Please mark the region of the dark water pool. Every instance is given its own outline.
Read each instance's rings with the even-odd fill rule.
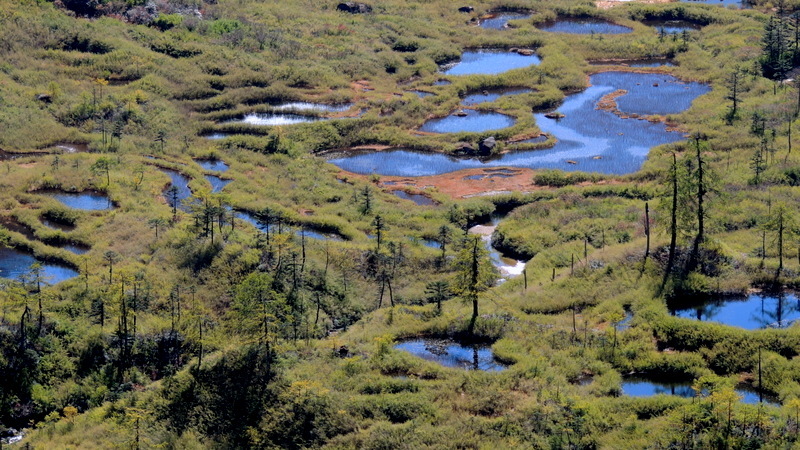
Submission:
[[[567,97],[558,110],[566,115],[558,120],[545,118],[543,114],[534,114],[541,131],[556,137],[559,141],[551,148],[540,150],[526,150],[510,152],[491,160],[482,160],[475,158],[458,158],[441,154],[400,149],[378,152],[363,152],[332,155],[329,161],[342,169],[359,174],[376,174],[390,176],[421,176],[442,174],[464,169],[507,166],[512,167],[543,168],[616,174],[627,174],[639,170],[652,146],[684,140],[683,134],[668,131],[663,123],[652,123],[645,120],[623,119],[610,112],[596,109],[596,105],[602,97],[619,89],[628,90],[626,94],[617,99],[619,109],[625,113],[648,114],[673,114],[686,110],[695,98],[708,92],[711,88],[698,83],[684,83],[669,75],[625,72],[603,72],[591,76],[591,87],[579,93]]]
[[[57,200],[66,206],[74,209],[87,210],[103,210],[112,209],[114,206],[108,197],[100,193],[88,192],[76,193],[57,191],[40,191],[42,194]]]
[[[58,230],[66,232],[70,232],[74,230],[76,226],[53,221],[45,218],[40,218],[41,223],[49,228]]]
[[[416,90],[412,90],[414,91],[407,91],[416,95],[420,98],[424,98],[435,95],[433,93],[422,91]]]
[[[431,198],[421,194],[411,194],[401,190],[395,190],[390,192],[401,199],[410,200],[418,205],[425,206],[433,206],[437,204]]]
[[[621,34],[630,33],[633,29],[600,19],[592,18],[561,18],[554,21],[546,22],[537,27],[544,31],[551,32],[573,34]]]
[[[475,74],[494,75],[505,72],[510,70],[517,69],[539,64],[541,60],[537,55],[525,56],[517,53],[504,50],[476,50],[474,51],[465,51],[461,56],[461,60],[455,64],[448,65],[443,68],[443,73],[447,75],[470,75]]]
[[[21,276],[29,273],[30,266],[38,261],[33,256],[11,248],[4,247],[0,247],[0,278],[17,279]],[[49,284],[55,284],[80,275],[77,271],[67,267],[51,263],[42,263],[44,280]]]
[[[738,298],[715,299],[699,304],[688,305],[676,300],[668,302],[671,312],[676,316],[698,320],[715,322],[747,329],[780,328],[788,327],[800,318],[800,300],[795,294],[771,295],[752,294],[746,297]]]
[[[402,350],[429,361],[435,362],[443,366],[448,367],[495,372],[504,370],[508,367],[495,360],[491,347],[472,345],[463,345],[451,339],[438,339],[428,338],[426,339],[416,339],[405,341],[396,345],[395,349]]]
[[[199,159],[194,161],[204,169],[210,171],[215,171],[222,172],[226,171],[230,168],[224,161],[217,159]]]
[[[465,97],[460,104],[463,106],[471,106],[486,102],[491,102],[496,100],[501,97],[522,94],[532,92],[532,90],[527,88],[503,88],[501,89],[492,89],[470,94]]]
[[[531,17],[531,13],[507,12],[502,12],[494,15],[494,17],[486,19],[480,21],[480,26],[485,29],[501,29],[505,28],[510,20],[523,20]]]
[[[660,33],[662,29],[665,34],[679,34],[685,31],[694,31],[703,28],[699,24],[684,20],[646,20],[641,23],[654,28]]]
[[[436,133],[481,132],[506,128],[514,125],[515,121],[513,117],[495,112],[490,112],[471,110],[464,110],[458,114],[463,114],[463,116],[454,114],[445,117],[428,120],[419,128],[420,131]]]

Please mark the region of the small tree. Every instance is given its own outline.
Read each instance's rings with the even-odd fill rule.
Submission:
[[[110,186],[110,172],[112,168],[116,165],[116,161],[111,158],[105,157],[100,157],[94,162],[90,168],[91,172],[95,175],[105,175],[107,182],[107,186]]]
[[[461,297],[466,301],[472,303],[473,309],[468,331],[469,334],[474,334],[474,329],[479,313],[478,308],[479,294],[487,290],[495,284],[497,279],[497,272],[489,258],[488,251],[482,244],[480,236],[471,236],[465,240],[463,247],[456,257],[454,263],[456,274],[453,284],[453,292]]]
[[[442,302],[452,297],[449,284],[447,281],[442,280],[433,282],[427,284],[425,290],[426,297],[429,302],[435,302],[437,305],[437,311],[440,315],[442,311]]]

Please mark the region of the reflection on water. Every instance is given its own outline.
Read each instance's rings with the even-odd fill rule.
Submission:
[[[592,18],[561,18],[554,21],[544,23],[538,26],[542,31],[572,34],[621,34],[630,33],[633,29],[600,19]]]
[[[677,299],[670,300],[668,305],[675,316],[703,321],[710,321],[748,329],[777,328],[784,328],[793,324],[800,316],[800,299],[794,294],[767,295],[757,294],[752,294],[743,298],[734,298],[714,299],[698,304],[687,304]]]
[[[460,344],[451,339],[435,339],[431,338],[409,340],[396,345],[396,349],[408,352],[423,359],[434,362],[446,367],[462,368],[468,370],[477,370],[494,372],[505,370],[506,366],[495,360],[491,348],[484,346]]]
[[[623,119],[608,111],[595,109],[600,98],[622,88],[628,92],[616,100],[620,111],[629,114],[674,114],[688,109],[695,98],[708,92],[711,88],[698,83],[684,83],[669,75],[646,73],[616,72],[604,72],[590,76],[591,86],[582,92],[568,96],[558,110],[566,116],[558,120],[546,118],[543,114],[535,114],[536,121],[542,131],[557,138],[556,144],[549,149],[512,151],[490,160],[474,158],[459,158],[437,153],[429,153],[400,149],[378,152],[352,152],[330,155],[330,162],[345,170],[356,173],[395,176],[421,176],[442,174],[464,169],[494,167],[524,167],[536,169],[542,168],[615,174],[627,174],[639,170],[651,147],[684,139],[681,133],[668,131],[665,124],[633,119]]]
[[[449,75],[470,75],[475,74],[494,75],[508,71],[513,69],[517,69],[540,64],[540,58],[535,55],[525,56],[517,53],[504,50],[479,50],[475,51],[465,51],[461,56],[461,60],[457,63],[446,66],[442,73]]]
[[[696,23],[684,20],[646,20],[642,22],[643,24],[654,28],[660,33],[662,32],[666,34],[679,34],[685,31],[693,31],[701,29],[703,27]]]
[[[510,20],[523,20],[531,17],[531,13],[505,12],[494,14],[494,17],[486,19],[480,21],[480,26],[485,29],[501,29],[505,28]]]
[[[212,193],[216,193],[221,191],[226,185],[233,181],[228,179],[223,179],[214,175],[205,175],[205,178],[208,180],[212,187]]]
[[[457,115],[453,114],[445,117],[428,120],[421,126],[419,131],[437,133],[476,132],[481,132],[505,128],[513,126],[515,122],[512,117],[500,113],[469,110],[464,110]]]
[[[486,102],[491,102],[496,100],[501,97],[508,96],[517,95],[532,92],[532,90],[527,88],[503,88],[499,89],[491,89],[482,91],[478,93],[473,93],[466,96],[460,103],[463,106],[471,106]]]
[[[226,171],[230,168],[224,161],[217,159],[199,159],[194,161],[204,169],[210,171],[217,171],[222,172]]]
[[[58,191],[52,191],[47,190],[43,191],[38,191],[42,194],[57,200],[66,206],[71,208],[85,210],[105,210],[113,208],[113,204],[107,196],[103,194],[91,192],[77,193]]]
[[[0,278],[17,279],[29,273],[31,265],[38,261],[33,256],[19,251],[15,249],[4,247],[0,247]],[[68,267],[50,263],[46,263],[39,261],[42,264],[44,281],[49,284],[56,284],[65,280],[78,276],[78,272]]]
[[[168,205],[173,208],[176,207],[183,211],[189,211],[189,206],[183,203],[184,200],[191,197],[192,193],[188,186],[190,178],[174,170],[160,168],[161,171],[169,176],[171,181],[170,185],[164,191],[164,197],[166,200]],[[172,186],[176,187],[177,189],[176,195],[171,195],[170,190]]]

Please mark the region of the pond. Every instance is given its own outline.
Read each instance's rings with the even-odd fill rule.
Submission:
[[[28,274],[31,265],[37,262],[36,258],[29,254],[7,247],[0,247],[0,278],[17,279],[21,276]],[[46,263],[39,261],[42,265],[43,271],[43,278],[49,284],[56,284],[79,275],[77,271],[65,266],[52,263]]]
[[[437,204],[430,197],[420,194],[413,194],[400,190],[395,190],[390,192],[399,198],[412,201],[418,205],[423,206],[434,206]]]
[[[685,31],[692,31],[699,30],[703,27],[701,25],[690,21],[682,20],[646,20],[642,22],[643,24],[654,28],[660,33],[662,32],[666,34],[679,34]]]
[[[255,215],[245,211],[236,210],[235,217],[250,224],[262,232],[269,230],[272,232],[276,232],[277,225],[271,225],[268,227],[263,226],[258,220]],[[342,237],[338,235],[330,233],[323,233],[312,229],[304,228],[303,231],[306,238],[318,240],[343,241]],[[291,229],[293,234],[299,238],[300,236],[300,231],[295,227],[290,227],[287,225],[283,225],[283,231]]]
[[[684,140],[682,133],[668,131],[665,124],[633,119],[624,119],[608,111],[595,109],[601,97],[623,88],[627,93],[616,99],[620,111],[629,114],[674,114],[688,109],[695,98],[710,91],[709,87],[699,83],[683,82],[669,75],[648,73],[618,72],[603,72],[590,76],[591,86],[582,92],[568,96],[558,111],[566,115],[558,120],[546,118],[544,114],[535,114],[537,125],[544,132],[559,139],[551,149],[512,151],[490,160],[474,158],[458,158],[445,154],[415,151],[402,148],[378,152],[371,151],[331,154],[328,161],[344,170],[361,174],[377,174],[387,176],[424,176],[448,173],[464,169],[494,167],[522,167],[536,169],[560,169],[566,171],[580,171],[620,175],[636,172],[644,162],[651,147]]]
[[[480,21],[480,27],[487,29],[503,29],[507,27],[509,21],[514,20],[523,20],[531,17],[531,13],[509,12],[501,12],[495,14],[491,17]]]
[[[549,32],[573,34],[623,34],[632,32],[631,28],[616,24],[605,20],[594,18],[559,18],[559,19],[542,23],[537,26],[540,30]]]
[[[205,175],[205,177],[212,187],[211,193],[217,193],[221,191],[225,186],[234,180],[220,178],[214,175]]]
[[[447,75],[471,75],[475,74],[492,75],[496,75],[510,70],[523,68],[539,64],[541,60],[538,56],[534,55],[527,56],[514,52],[503,50],[477,50],[473,51],[466,51],[462,54],[459,62],[444,66],[442,72]]]
[[[223,161],[219,159],[199,159],[194,161],[204,169],[210,171],[214,171],[223,172],[228,170],[229,166]]]
[[[693,381],[657,381],[650,378],[639,376],[632,376],[623,378],[622,387],[623,395],[634,397],[649,397],[661,394],[668,395],[673,395],[686,398],[691,398],[696,396],[696,392],[691,388]],[[741,396],[740,402],[748,404],[757,404],[761,402],[772,405],[780,405],[779,400],[773,396],[763,392],[759,393],[759,390],[753,386],[745,383],[740,383],[734,388],[735,392]]]
[[[77,193],[52,190],[37,191],[44,195],[55,199],[66,206],[74,209],[87,210],[105,210],[112,209],[114,206],[110,199],[105,195],[97,192],[90,191]]]
[[[495,360],[492,350],[489,346],[469,345],[461,344],[451,339],[422,338],[409,340],[397,344],[394,348],[447,367],[494,372],[505,370],[507,366]]]
[[[168,175],[171,181],[170,184],[163,192],[164,197],[170,207],[176,207],[183,211],[188,211],[190,206],[183,204],[184,199],[191,197],[192,193],[188,186],[190,178],[174,170],[161,168],[160,170],[164,173]],[[168,192],[172,186],[177,187],[177,193],[174,197],[168,194]]]
[[[641,68],[664,67],[673,67],[676,65],[672,60],[665,58],[645,58],[643,59],[619,60],[607,61],[599,60],[589,61],[589,65],[612,65]]]
[[[471,110],[463,110],[445,117],[428,120],[418,129],[421,131],[435,133],[480,132],[506,128],[514,125],[515,121],[513,117],[495,112],[490,112]]]
[[[716,5],[726,7],[730,7],[732,6],[739,9],[751,9],[752,7],[750,4],[742,0],[679,0],[682,2],[688,3],[699,4]]]
[[[448,80],[444,79],[441,79],[436,81],[432,84],[435,86],[443,86],[452,84],[452,82]]]
[[[791,325],[800,318],[800,299],[794,294],[767,295],[763,294],[751,294],[746,297],[734,298],[712,299],[702,303],[687,304],[677,300],[669,300],[668,305],[672,314],[678,317],[688,318],[703,321],[710,321],[746,329],[785,328]]]
[[[648,397],[660,394],[672,395],[676,395],[681,397],[690,398],[695,396],[695,392],[691,387],[692,381],[656,381],[642,377],[626,377],[622,383],[622,389],[623,395],[635,397]]]
[[[491,102],[496,100],[501,97],[529,93],[533,91],[528,88],[501,88],[499,89],[494,89],[484,90],[480,92],[467,95],[460,103],[463,106],[471,106],[486,102]]]

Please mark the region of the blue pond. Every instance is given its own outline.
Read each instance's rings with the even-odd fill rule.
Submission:
[[[531,13],[505,12],[494,14],[494,17],[486,19],[480,21],[480,26],[485,29],[501,29],[505,28],[510,20],[523,20],[531,17]]]
[[[681,2],[697,4],[717,5],[720,6],[728,7],[732,6],[739,9],[750,9],[751,7],[749,4],[741,0],[680,0]]]
[[[697,83],[683,83],[670,75],[622,72],[604,72],[590,76],[591,86],[582,92],[568,97],[559,110],[567,116],[559,120],[545,118],[543,113],[534,115],[541,131],[555,136],[558,140],[554,147],[542,150],[526,150],[507,153],[493,160],[481,160],[474,158],[457,158],[443,154],[419,152],[402,149],[378,152],[367,152],[332,155],[330,162],[347,171],[363,174],[375,173],[390,176],[421,176],[442,174],[470,168],[507,167],[545,168],[613,174],[627,174],[639,170],[652,146],[683,140],[681,133],[668,132],[664,123],[652,123],[645,120],[623,119],[610,112],[594,108],[602,97],[619,89],[626,89],[628,93],[616,99],[620,110],[626,113],[649,114],[667,114],[678,113],[688,108],[694,99],[710,90],[707,86]]]
[[[451,65],[445,66],[443,73],[449,75],[471,75],[475,74],[494,75],[502,73],[513,69],[517,69],[540,64],[540,59],[537,55],[526,56],[516,53],[503,50],[478,50],[476,51],[465,51],[461,56],[461,60],[457,63]]]
[[[647,20],[641,22],[645,25],[655,28],[659,33],[662,32],[666,34],[679,34],[685,31],[691,31],[698,30],[702,28],[699,24],[683,20]]]
[[[448,85],[452,84],[452,82],[448,80],[445,79],[441,79],[436,81],[432,84],[435,86],[441,86]]]
[[[112,209],[114,205],[107,196],[97,193],[74,193],[58,191],[41,191],[45,195],[57,200],[66,206],[71,208],[85,210],[103,210]]]
[[[622,383],[622,389],[623,395],[634,397],[649,397],[660,394],[669,395],[675,395],[680,397],[689,398],[695,397],[696,393],[691,386],[693,381],[655,381],[651,379],[640,377],[626,377]],[[761,402],[772,405],[780,405],[780,402],[773,396],[763,393],[759,395],[759,391],[751,385],[745,384],[740,384],[735,387],[735,392],[741,396],[740,402],[748,404],[757,404]]]
[[[632,32],[631,28],[612,23],[601,19],[587,18],[561,18],[554,21],[542,23],[537,27],[544,31],[551,32],[573,34],[623,34]]]
[[[496,100],[501,97],[522,94],[532,92],[532,90],[527,88],[507,88],[503,89],[496,89],[486,90],[479,93],[475,93],[468,95],[459,103],[464,106],[471,106],[486,102],[491,102]]]
[[[233,181],[228,179],[223,179],[214,175],[205,175],[205,178],[208,180],[212,187],[212,193],[216,193],[221,191],[226,185]]]
[[[470,110],[463,110],[463,116],[452,114],[446,117],[432,119],[425,122],[419,129],[420,131],[436,133],[480,132],[506,128],[514,125],[515,120],[510,116],[494,112],[489,112]]]
[[[411,194],[401,190],[395,190],[391,193],[402,199],[409,200],[419,205],[424,206],[432,206],[437,204],[430,197],[420,194]]]
[[[0,247],[0,278],[16,279],[28,273],[31,265],[38,261],[33,256],[8,247]],[[44,274],[44,280],[49,284],[56,284],[62,281],[78,276],[78,272],[67,267],[55,264],[47,263],[42,263]]]
[[[795,294],[790,294],[775,296],[753,294],[744,298],[724,299],[713,300],[697,305],[684,305],[671,301],[668,305],[673,314],[679,317],[715,322],[747,329],[778,328],[784,328],[793,324],[800,316],[800,300]]]
[[[473,370],[489,371],[493,372],[505,370],[506,366],[496,361],[490,347],[463,345],[449,339],[415,339],[406,341],[396,345],[395,349],[401,350],[429,361],[435,362],[443,366]]]
[[[634,377],[626,377],[622,383],[622,391],[624,395],[636,397],[650,397],[658,394],[675,395],[688,398],[695,396],[695,392],[691,387],[691,382],[659,382],[644,378]]]
[[[169,176],[171,181],[170,185],[164,192],[164,196],[167,202],[170,207],[176,207],[184,211],[188,211],[188,206],[183,203],[184,200],[191,197],[192,193],[188,186],[190,178],[176,171],[168,169],[160,169],[161,171]],[[177,194],[174,198],[170,195],[168,193],[172,186],[177,187]]]
[[[215,171],[222,172],[226,171],[230,168],[224,161],[217,159],[199,159],[194,161],[204,169],[210,171]]]

